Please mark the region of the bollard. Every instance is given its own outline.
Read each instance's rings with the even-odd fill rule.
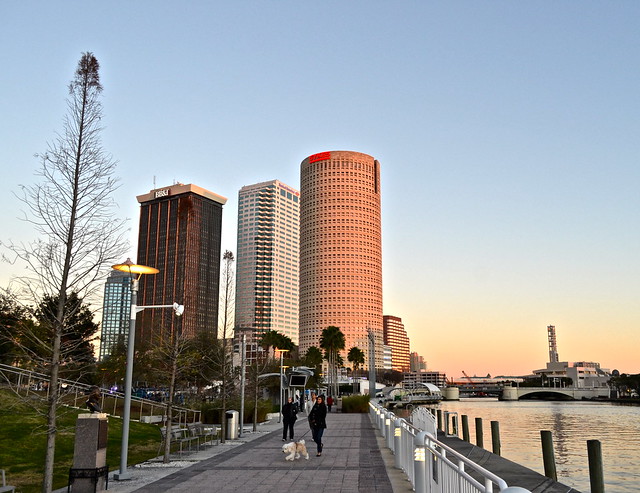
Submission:
[[[437,412],[437,422],[438,430],[444,431],[442,420],[443,416],[442,415],[442,410],[438,409]]]
[[[461,417],[463,440],[470,443],[469,429],[468,416],[466,415],[462,415]]]
[[[476,444],[477,446],[482,448],[484,447],[483,440],[483,431],[482,418],[475,418],[476,432]]]
[[[541,438],[543,459],[544,469],[545,476],[557,482],[557,476],[553,444],[551,431],[540,430]]]
[[[414,456],[413,460],[414,472],[414,491],[417,493],[421,493],[426,491],[426,459],[425,442],[426,432],[420,431],[414,438]]]
[[[403,452],[401,444],[402,434],[402,418],[396,418],[394,422],[394,443],[395,465],[396,468],[401,469],[402,467],[402,454]]]
[[[589,472],[591,489],[591,493],[605,493],[604,485],[603,468],[601,446],[601,442],[598,440],[588,440],[587,443],[589,468]]]
[[[499,425],[499,421],[491,421],[492,448],[493,453],[497,455],[501,455],[500,452],[500,442]]]

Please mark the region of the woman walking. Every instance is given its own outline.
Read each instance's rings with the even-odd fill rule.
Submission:
[[[310,426],[312,431],[313,440],[316,442],[317,448],[317,452],[316,456],[321,456],[323,447],[322,439],[323,433],[326,428],[326,422],[327,406],[325,405],[323,396],[318,396],[315,403],[310,412],[308,417]]]
[[[282,441],[286,441],[287,435],[287,430],[289,433],[289,438],[293,441],[294,433],[294,424],[297,419],[297,415],[298,409],[297,405],[293,403],[293,399],[289,396],[288,401],[282,408],[283,422],[283,436]]]

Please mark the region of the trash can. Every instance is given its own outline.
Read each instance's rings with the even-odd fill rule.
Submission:
[[[238,438],[239,416],[239,412],[235,410],[227,410],[226,413],[226,428],[225,439],[233,440]]]

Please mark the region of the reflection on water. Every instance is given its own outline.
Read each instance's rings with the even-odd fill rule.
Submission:
[[[590,491],[587,450],[587,440],[598,439],[602,445],[605,486],[606,491],[614,493],[640,492],[640,407],[590,402],[528,401],[504,402],[484,398],[442,402],[438,408],[444,411],[453,411],[468,416],[471,441],[475,443],[475,418],[482,418],[485,448],[491,449],[490,421],[500,422],[501,448],[502,456],[544,474],[540,435],[540,430],[548,430],[552,432],[557,471],[559,481],[584,492]]]

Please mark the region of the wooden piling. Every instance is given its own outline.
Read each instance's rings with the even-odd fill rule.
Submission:
[[[475,420],[476,430],[476,445],[479,447],[484,448],[483,439],[483,429],[482,418],[477,418],[476,416]]]
[[[605,493],[604,485],[603,464],[602,460],[601,443],[599,440],[588,440],[587,443],[588,454],[589,470],[591,493]]]
[[[493,453],[497,455],[501,455],[500,446],[499,421],[491,421],[492,448]]]
[[[545,476],[557,482],[557,474],[555,461],[554,450],[551,431],[541,430],[540,432],[541,436],[542,452],[543,456],[544,472]]]
[[[463,440],[470,443],[469,429],[468,416],[466,415],[462,415],[461,418],[462,428]]]

